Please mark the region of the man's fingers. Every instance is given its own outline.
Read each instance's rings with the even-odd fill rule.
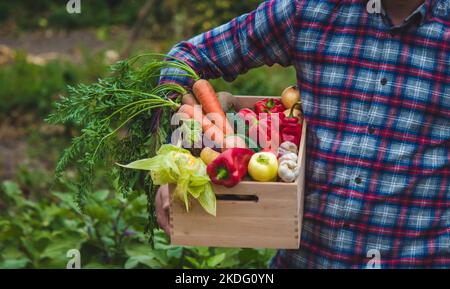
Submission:
[[[162,228],[167,235],[170,235],[170,229],[169,218],[167,214],[166,214],[164,210],[162,210],[157,213],[157,218],[159,226]]]
[[[162,205],[163,209],[168,211],[170,206],[169,197],[169,193],[166,185],[162,190],[161,188],[161,195]]]
[[[170,235],[169,213],[169,194],[167,188],[167,186],[162,186],[158,191],[156,197],[156,210],[157,220],[159,225],[166,233],[166,234]]]

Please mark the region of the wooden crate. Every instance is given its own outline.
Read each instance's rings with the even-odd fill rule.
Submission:
[[[171,202],[170,208],[171,244],[187,246],[238,247],[245,248],[274,248],[295,249],[299,247],[303,211],[305,158],[306,123],[304,121],[299,152],[300,175],[295,183],[243,181],[232,188],[214,185],[214,190],[217,196],[217,217],[212,216],[206,213],[197,202],[193,201],[190,211],[186,212],[184,205],[178,201]],[[253,107],[255,102],[266,97],[237,96],[242,107]],[[170,185],[168,191],[173,192],[174,186]]]

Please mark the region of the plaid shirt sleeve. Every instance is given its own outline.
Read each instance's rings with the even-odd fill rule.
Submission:
[[[287,0],[273,0],[262,3],[256,10],[238,17],[221,26],[178,44],[168,54],[187,62],[203,79],[212,79],[221,77],[228,81],[234,80],[239,74],[243,74],[250,69],[264,65],[279,64],[283,66],[290,66],[292,58],[290,54],[294,31],[294,21],[296,14],[297,1]],[[183,77],[163,76],[160,83],[173,82],[188,87],[192,87],[192,80]],[[165,69],[162,74],[175,74],[173,69]]]

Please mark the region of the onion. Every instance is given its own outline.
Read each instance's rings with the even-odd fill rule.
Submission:
[[[284,90],[281,96],[281,101],[283,105],[284,105],[286,109],[290,109],[292,106],[300,101],[300,93],[297,87],[298,86],[290,86]]]

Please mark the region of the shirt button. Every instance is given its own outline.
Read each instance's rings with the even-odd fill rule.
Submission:
[[[383,86],[387,84],[388,81],[387,78],[382,78],[381,81],[381,83]]]
[[[355,180],[356,185],[357,184],[361,184],[362,182],[362,178],[360,177],[356,177]]]
[[[368,127],[368,133],[370,134],[374,134],[375,133],[375,129],[372,127]]]

